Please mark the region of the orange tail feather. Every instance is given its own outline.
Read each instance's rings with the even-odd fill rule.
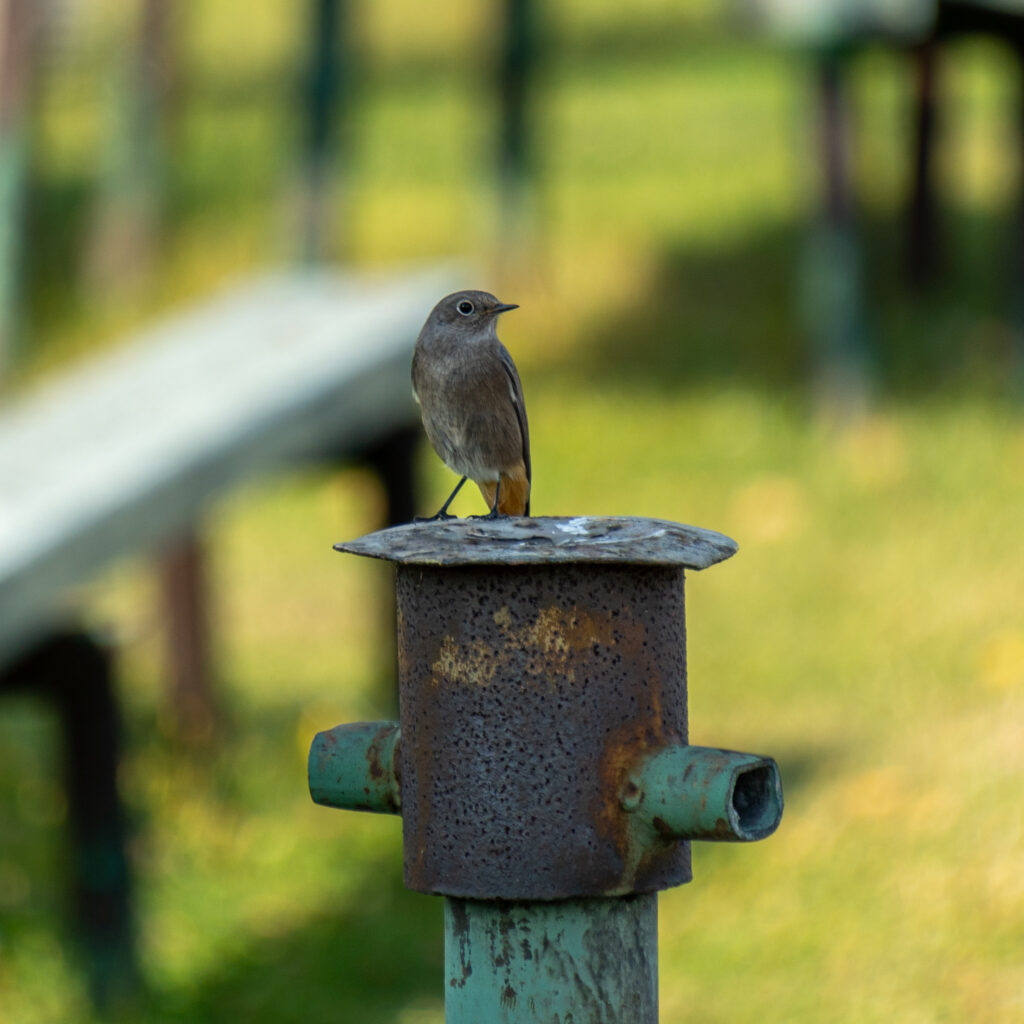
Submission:
[[[511,474],[503,472],[500,477],[500,490],[498,512],[504,515],[518,516],[529,515],[529,509],[531,485],[525,474],[525,466],[522,465],[513,470]],[[489,508],[494,507],[497,484],[493,481],[476,481]]]

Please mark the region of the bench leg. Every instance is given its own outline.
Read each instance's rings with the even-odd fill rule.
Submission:
[[[1011,371],[1017,396],[1024,396],[1024,27],[1017,22],[1018,30],[1013,40],[1017,77],[1017,94],[1016,127],[1018,168],[1017,177],[1016,213],[1011,223],[1011,245],[1009,259],[1012,277],[1010,287],[1011,302],[1010,319],[1012,330]]]
[[[193,530],[181,536],[165,547],[158,558],[158,572],[166,634],[171,703],[179,736],[191,742],[206,742],[213,736],[218,717],[214,693],[204,549],[198,533]],[[363,452],[362,459],[372,467],[382,481],[386,496],[385,526],[411,522],[416,512],[415,466],[420,434],[419,429],[403,428]]]
[[[850,152],[850,124],[843,58],[838,54],[827,54],[821,57],[817,71],[816,93],[818,108],[818,161],[822,171],[822,201],[802,263],[801,286],[805,326],[812,348],[820,403],[830,415],[846,416],[858,411],[868,398],[870,356],[865,327],[865,308],[861,267],[862,255],[856,229]]]
[[[911,287],[920,290],[934,283],[939,267],[941,255],[938,251],[937,210],[933,169],[936,131],[936,78],[937,44],[935,38],[929,38],[912,50],[915,78],[913,174],[909,207],[907,257],[906,273]]]
[[[384,487],[386,497],[385,526],[393,526],[411,522],[416,514],[416,453],[420,444],[421,432],[418,428],[407,428],[396,432],[364,453],[364,459],[378,475]]]
[[[26,246],[26,197],[30,167],[31,118],[34,89],[38,71],[43,23],[40,10],[42,5],[29,0],[0,0],[0,379],[17,360],[22,310],[21,285]]]
[[[110,651],[84,632],[71,631],[53,634],[0,674],[0,688],[37,694],[51,700],[59,714],[64,756],[64,776],[70,827],[73,901],[76,930],[84,948],[92,995],[98,1006],[111,1006],[130,996],[138,982],[133,938],[131,878],[126,848],[126,823],[117,788],[117,771],[120,758],[120,721],[114,688],[114,674]]]
[[[385,492],[384,526],[395,526],[411,522],[417,511],[416,455],[422,438],[421,429],[406,428],[397,432],[363,453],[363,461],[371,467],[379,477]],[[382,596],[382,617],[387,624],[385,642],[380,645],[381,674],[390,674],[392,681],[388,698],[389,713],[397,714],[398,703],[397,612],[394,588],[394,573],[387,573],[387,588]]]
[[[210,632],[204,547],[198,533],[193,530],[179,537],[164,547],[158,558],[158,572],[165,636],[171,707],[179,737],[189,742],[202,743],[212,738],[217,719],[210,653]]]

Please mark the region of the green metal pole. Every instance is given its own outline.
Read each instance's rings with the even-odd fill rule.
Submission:
[[[14,130],[6,130],[0,125],[0,380],[16,361],[16,351],[19,341],[20,288],[24,239],[24,202],[28,160],[28,146],[24,133]]]
[[[502,0],[501,48],[497,63],[500,112],[498,124],[497,153],[497,243],[495,249],[500,266],[523,261],[532,225],[537,166],[536,128],[533,95],[536,89],[540,37],[537,6],[534,0]]]
[[[38,55],[41,24],[40,5],[30,0],[0,0],[0,380],[15,362],[20,339],[21,289],[25,242],[25,210],[28,187],[30,126],[29,121],[33,81]]]
[[[858,409],[869,392],[872,372],[864,292],[862,252],[855,229],[849,146],[850,133],[845,52],[831,49],[820,58],[817,87],[820,125],[821,158],[825,178],[823,207],[807,242],[801,269],[802,315],[813,345],[820,391],[825,402],[841,411]]]
[[[445,1024],[547,1024],[552,1021],[579,1024],[658,1024],[657,942],[657,894],[651,893],[612,899],[597,898],[551,902],[478,901],[449,897],[445,899]]]
[[[332,212],[333,183],[342,176],[347,138],[345,119],[350,88],[351,64],[348,42],[348,4],[343,0],[311,0],[309,28],[310,32],[304,93],[306,132],[304,143],[304,180],[302,188],[301,259],[311,265],[338,255]]]

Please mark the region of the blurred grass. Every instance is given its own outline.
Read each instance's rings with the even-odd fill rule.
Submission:
[[[857,159],[881,391],[871,415],[845,425],[822,423],[805,397],[808,353],[794,313],[795,274],[814,185],[804,67],[790,57],[728,36],[707,4],[562,2],[550,12],[537,231],[530,265],[495,271],[493,289],[523,305],[502,329],[523,370],[536,455],[535,513],[656,515],[717,528],[740,540],[739,556],[688,583],[693,741],[773,753],[782,765],[788,808],[779,834],[757,847],[698,847],[694,883],[661,898],[662,1019],[716,1021],[1007,1021],[1024,1015],[1024,895],[1019,782],[1024,764],[1024,629],[1020,609],[1024,426],[1008,383],[1013,332],[1008,271],[1012,178],[1012,69],[997,49],[976,43],[955,48],[948,79],[953,102],[941,152],[948,256],[944,288],[924,304],[901,292],[893,220],[905,179],[906,69],[889,55],[871,51],[853,69],[862,130]],[[336,478],[307,472],[250,488],[219,505],[210,521],[223,690],[232,718],[225,745],[206,761],[190,761],[167,739],[159,630],[145,567],[124,565],[80,595],[91,618],[119,638],[129,749],[122,785],[136,822],[140,942],[149,990],[126,1020],[438,1022],[441,1018],[440,904],[401,890],[398,822],[313,808],[305,792],[304,758],[312,732],[343,721],[388,716],[381,568],[333,555],[329,544],[375,525],[381,500],[371,479],[354,470]],[[279,240],[298,127],[291,116],[301,32],[289,6],[278,0],[248,10],[240,49],[235,5],[182,5],[184,82],[169,175],[167,238],[157,277],[144,291],[94,297],[75,287],[75,259],[104,137],[103,65],[122,16],[112,4],[43,96],[34,313],[39,332],[27,377],[113,342],[134,323],[289,252]],[[357,264],[487,253],[494,238],[488,175],[495,112],[477,85],[488,59],[487,22],[478,5],[391,3],[368,6],[354,30],[364,47],[339,241]],[[26,1024],[90,1020],[82,984],[62,922],[62,799],[55,776],[55,728],[37,707],[8,701],[0,728],[0,1019]],[[427,507],[443,499],[452,481],[426,452]],[[456,511],[480,510],[468,491]]]

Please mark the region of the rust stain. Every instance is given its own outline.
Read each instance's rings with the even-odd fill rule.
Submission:
[[[665,746],[669,738],[662,711],[662,682],[652,659],[644,653],[643,645],[646,633],[644,625],[628,619],[619,623],[618,629],[621,646],[638,660],[648,687],[647,696],[651,711],[644,718],[627,722],[608,736],[601,762],[601,785],[602,807],[598,822],[605,835],[621,835],[625,821],[620,803],[620,794],[628,782],[628,776],[644,755]]]
[[[652,824],[656,831],[665,839],[670,841],[674,840],[675,836],[667,822],[659,816],[652,819]]]
[[[472,975],[471,940],[468,914],[464,903],[457,899],[449,899],[448,906],[451,918],[452,938],[456,941],[458,946],[459,966],[460,976],[454,976],[449,979],[449,986],[455,988],[464,988],[468,979]]]
[[[460,942],[469,940],[469,928],[468,915],[464,904],[461,900],[453,899],[449,901],[449,907],[452,919],[453,934]]]
[[[367,761],[370,778],[377,783],[382,783],[390,776],[394,778],[397,787],[400,783],[400,775],[398,767],[398,741],[392,748],[391,764],[386,763],[384,752],[385,745],[393,735],[393,726],[389,724],[382,727],[376,734],[367,748],[365,757]],[[387,804],[391,810],[396,812],[400,809],[398,802],[395,798],[393,791],[389,789],[387,796]],[[370,794],[370,788],[366,787],[364,791],[369,800]]]
[[[397,660],[398,664],[399,678],[405,678],[411,667],[409,660],[407,647],[406,618],[402,602],[396,602],[396,609]]]
[[[677,740],[665,727],[660,718],[643,722],[626,723],[608,738],[600,768],[599,804],[595,816],[595,824],[600,835],[613,843],[622,863],[622,872],[618,883],[608,895],[632,891],[638,877],[651,858],[670,848],[673,841],[667,830],[656,829],[663,842],[653,842],[648,830],[640,826],[640,817],[622,807],[622,794],[630,785],[629,776],[643,760]]]
[[[513,629],[511,612],[506,605],[492,615],[501,632],[503,643],[497,647],[478,639],[461,642],[449,633],[443,637],[436,657],[430,667],[430,682],[436,688],[445,681],[457,685],[486,686],[507,669],[511,653],[529,652],[525,665],[526,683],[530,679],[560,677],[576,682],[575,666],[579,653],[596,644],[614,647],[618,641],[616,624],[606,614],[596,615],[577,607],[567,610],[553,606],[539,609],[533,621],[518,629]],[[660,701],[655,711],[660,714]]]
[[[488,686],[493,680],[497,669],[506,659],[496,652],[483,640],[473,640],[461,645],[450,635],[446,635],[442,640],[438,656],[431,666],[431,683],[436,689],[443,680],[459,685]]]
[[[392,771],[395,787],[398,793],[401,794],[402,774],[401,760],[402,744],[401,736],[396,741],[392,757]]]
[[[624,867],[616,892],[630,892],[645,864],[671,845],[666,836],[664,843],[652,843],[649,835],[641,835],[635,815],[623,807],[623,794],[629,791],[631,774],[644,759],[671,744],[683,740],[667,723],[663,710],[663,683],[655,661],[646,647],[647,631],[643,623],[634,621],[628,614],[616,622],[620,646],[639,665],[639,674],[647,683],[646,696],[649,709],[643,717],[625,723],[607,737],[599,768],[600,780],[595,820],[599,834],[613,842]]]
[[[382,736],[378,734],[368,748],[366,753],[366,757],[368,764],[371,778],[377,781],[381,780],[385,775],[385,769],[381,759],[381,752],[380,743]]]
[[[629,812],[635,812],[644,799],[644,793],[640,786],[632,778],[628,778],[620,790],[619,800],[621,808]]]
[[[526,672],[535,676],[558,675],[575,683],[575,666],[579,653],[596,644],[615,646],[615,626],[607,613],[595,614],[575,606],[570,610],[550,606],[539,611],[534,622],[521,631],[515,640],[532,653],[526,664]]]
[[[717,818],[712,829],[701,832],[701,838],[713,840],[729,840],[734,838],[734,833],[728,822],[723,818]],[[668,824],[661,817],[654,817],[652,823],[657,832],[668,841],[675,841],[675,836]]]

